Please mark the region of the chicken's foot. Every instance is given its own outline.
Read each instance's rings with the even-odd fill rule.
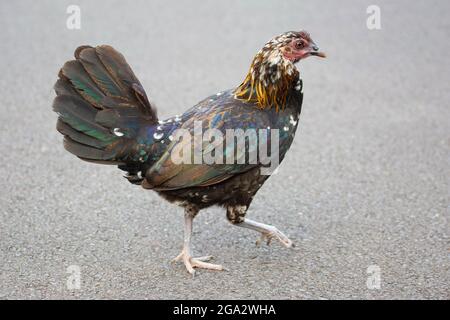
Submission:
[[[183,261],[188,272],[193,275],[195,274],[194,268],[199,268],[213,270],[225,270],[223,266],[206,262],[212,259],[212,256],[206,256],[195,258],[191,257],[191,251],[190,247],[193,223],[193,219],[198,212],[199,211],[190,207],[185,209],[185,215],[184,238],[184,243],[183,248],[181,252],[177,257],[172,260],[172,262],[179,261]]]

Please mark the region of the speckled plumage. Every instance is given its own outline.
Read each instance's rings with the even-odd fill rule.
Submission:
[[[185,245],[178,259],[183,260],[189,272],[193,273],[194,267],[222,270],[221,266],[211,264],[191,257],[189,245],[193,219],[199,210],[214,205],[221,205],[227,209],[227,218],[231,223],[258,231],[270,241],[273,236],[289,247],[293,243],[274,227],[249,220],[245,216],[254,196],[269,176],[261,174],[262,163],[258,160],[254,163],[207,163],[176,164],[171,157],[173,149],[187,142],[173,139],[176,129],[186,129],[192,133],[196,121],[201,123],[202,130],[215,129],[226,136],[227,129],[254,129],[279,130],[279,161],[281,162],[292,143],[298,123],[303,98],[302,83],[294,63],[301,59],[293,54],[319,55],[314,44],[306,32],[288,32],[269,41],[255,57],[243,83],[236,88],[215,94],[203,100],[183,114],[159,121],[156,111],[149,101],[143,88],[122,55],[109,46],[90,47],[82,46],[75,51],[75,60],[68,61],[62,68],[55,86],[56,96],[52,108],[59,114],[57,128],[64,136],[64,145],[67,150],[84,160],[98,163],[118,165],[120,169],[127,172],[126,178],[132,183],[155,191],[167,200],[185,208]],[[246,143],[244,156],[257,146]],[[235,150],[224,148],[224,157]],[[265,143],[266,147],[272,143],[269,135]],[[203,149],[203,156],[213,151]],[[310,47],[298,45],[302,41]],[[304,51],[312,47],[315,51]]]
[[[225,206],[232,205],[242,205],[249,206],[254,195],[269,176],[259,174],[260,164],[221,164],[209,165],[205,164],[197,165],[192,164],[180,165],[173,164],[169,156],[170,152],[166,151],[157,162],[150,165],[144,172],[145,179],[143,183],[144,188],[153,189],[170,201],[175,201],[179,203],[192,203],[202,208],[217,204]],[[280,162],[292,143],[298,123],[302,100],[302,92],[292,88],[286,106],[278,112],[274,109],[266,110],[252,107],[246,102],[235,98],[232,90],[227,91],[219,96],[215,95],[207,98],[181,116],[181,120],[176,128],[185,128],[192,129],[194,120],[202,122],[204,128],[216,128],[225,134],[226,129],[232,129],[239,128],[245,130],[249,128],[258,129],[279,129],[280,155]],[[176,126],[172,125],[162,127],[165,136],[170,135]],[[178,175],[172,175],[176,170]]]

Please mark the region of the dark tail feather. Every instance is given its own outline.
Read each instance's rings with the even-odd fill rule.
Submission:
[[[80,144],[86,145],[101,150],[105,148],[111,141],[103,141],[92,137],[80,131],[75,130],[69,125],[64,122],[60,119],[58,119],[57,124],[57,130],[62,134],[69,137],[76,142]]]
[[[136,168],[139,157],[136,139],[142,126],[151,126],[157,123],[157,117],[156,112],[149,102],[141,85],[122,55],[109,46],[100,46],[95,48],[87,46],[81,46],[75,52],[75,60],[66,62],[60,71],[58,79],[54,87],[57,96],[53,103],[53,110],[59,114],[57,130],[65,136],[64,145],[67,150],[82,159],[99,163],[118,164],[125,168],[129,166]]]

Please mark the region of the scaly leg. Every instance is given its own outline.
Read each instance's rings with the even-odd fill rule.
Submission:
[[[285,235],[275,227],[273,226],[261,223],[245,218],[247,207],[245,206],[235,206],[227,208],[227,217],[230,222],[235,225],[241,227],[251,229],[257,231],[261,233],[261,237],[256,243],[258,246],[262,241],[266,240],[268,245],[269,245],[273,237],[274,238],[278,239],[284,246],[289,248],[294,246],[293,242]]]
[[[185,215],[184,238],[184,243],[183,248],[180,254],[175,258],[171,261],[178,261],[182,260],[185,265],[188,272],[193,275],[195,274],[194,268],[200,268],[214,270],[224,270],[224,268],[220,265],[205,262],[211,260],[213,256],[207,256],[196,258],[191,257],[191,249],[190,249],[192,230],[193,220],[198,212],[197,208],[190,206],[185,208]]]
[[[262,241],[266,240],[268,245],[269,245],[272,239],[275,238],[279,240],[284,246],[289,248],[294,246],[293,242],[285,235],[279,230],[276,227],[251,220],[245,217],[243,222],[236,224],[237,226],[251,229],[257,231],[261,233],[261,238],[257,240],[256,244],[259,245]]]

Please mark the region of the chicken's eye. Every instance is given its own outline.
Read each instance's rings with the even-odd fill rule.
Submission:
[[[302,40],[298,40],[300,41],[296,41],[295,44],[296,49],[300,49],[304,48],[305,44],[306,43]]]

